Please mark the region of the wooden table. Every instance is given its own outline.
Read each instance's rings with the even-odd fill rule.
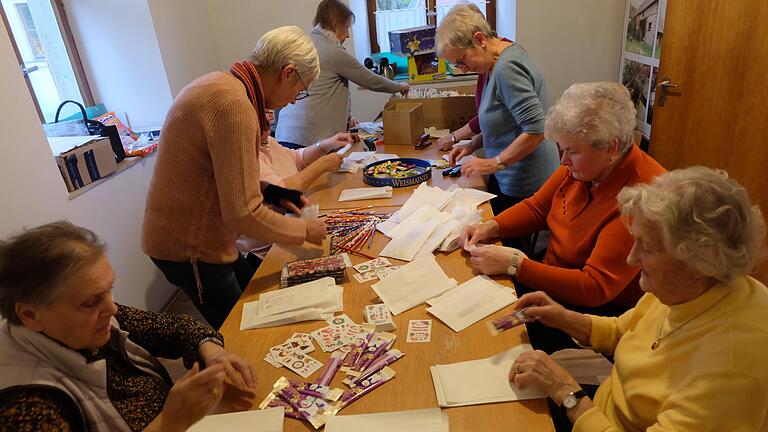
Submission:
[[[437,407],[437,402],[428,366],[484,358],[527,341],[524,327],[519,327],[493,337],[482,322],[512,312],[510,306],[458,333],[427,313],[425,304],[395,316],[398,339],[395,346],[406,354],[391,366],[397,373],[395,378],[342,410],[343,415]],[[279,287],[281,269],[286,262],[298,259],[313,248],[285,248],[275,245],[266,257],[246,290],[221,328],[228,349],[254,362],[259,371],[256,406],[271,389],[272,384],[281,376],[301,379],[287,368],[277,369],[262,361],[270,347],[280,344],[296,332],[308,333],[328,324],[323,321],[314,321],[264,329],[239,331],[243,303],[257,300],[261,293]],[[545,399],[521,401],[445,409],[450,419],[451,432],[476,431],[552,431],[553,427]],[[373,204],[378,212],[392,213],[406,201],[415,187],[395,188],[392,199],[385,199],[337,203],[338,196],[344,188],[363,187],[362,172],[354,174],[330,174],[316,182],[309,191],[309,199],[322,209],[358,207]],[[364,323],[364,306],[371,303],[376,296],[370,286],[375,280],[359,284],[350,275],[344,285],[344,312],[357,323]],[[456,251],[449,254],[437,253],[437,261],[448,276],[462,283],[474,277],[466,252]],[[405,343],[405,333],[409,319],[433,319],[431,343]],[[421,151],[405,146],[379,147],[378,152],[395,153],[402,157],[417,157],[425,159],[439,159],[443,153],[433,145]],[[482,187],[482,181],[475,179],[442,177],[441,170],[434,169],[429,185],[445,187],[455,183],[463,187]],[[285,431],[313,431],[309,423],[286,418]],[[389,240],[377,232],[370,250],[362,249],[375,257]],[[325,363],[329,356],[317,347],[312,356]],[[340,388],[347,388],[341,381],[345,374],[338,373],[331,385]],[[512,288],[511,281],[506,277],[497,277],[497,281]],[[368,260],[351,254],[353,265]],[[490,206],[486,202],[483,216],[491,216]],[[318,378],[316,372],[307,381]],[[395,265],[403,264],[397,260],[392,260]],[[328,252],[327,240],[323,250]]]

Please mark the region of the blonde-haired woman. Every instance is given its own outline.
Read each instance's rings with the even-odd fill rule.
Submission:
[[[752,206],[746,190],[724,173],[700,166],[662,174],[650,184],[641,184],[624,189],[619,196],[621,211],[635,240],[628,261],[641,269],[640,287],[646,292],[635,308],[616,318],[593,316],[567,310],[541,292],[525,295],[518,300],[517,308],[529,307],[528,312],[546,325],[562,329],[582,344],[592,346],[596,351],[614,354],[615,365],[610,376],[599,388],[593,400],[583,395],[573,378],[544,353],[537,351],[522,354],[511,367],[509,379],[520,387],[539,387],[562,406],[575,431],[768,431],[768,349],[768,328],[765,324],[765,312],[768,308],[768,290],[765,285],[749,276],[759,256],[765,234],[763,218],[758,208]]]
[[[546,121],[546,136],[558,145],[562,151],[561,166],[532,197],[508,209],[487,222],[466,228],[463,238],[466,244],[490,243],[497,238],[526,236],[543,229],[550,229],[551,237],[546,254],[541,262],[531,259],[520,249],[490,245],[480,246],[472,250],[471,265],[484,274],[509,274],[515,278],[518,294],[540,289],[556,300],[581,311],[599,315],[618,315],[633,307],[642,294],[638,284],[638,270],[625,262],[632,243],[630,234],[621,221],[616,197],[623,187],[650,181],[664,170],[659,164],[633,144],[636,111],[626,87],[614,82],[576,83],[569,87],[551,110]],[[532,322],[528,327],[533,346],[550,352],[572,344],[570,337]]]
[[[264,204],[280,205],[296,213],[305,202],[300,192],[260,183],[259,174],[259,144],[270,134],[265,109],[282,107],[301,98],[319,74],[319,61],[312,40],[297,27],[288,26],[269,31],[259,40],[251,56],[245,61],[233,64],[228,72],[214,72],[200,77],[182,89],[170,109],[163,127],[163,144],[159,150],[146,205],[142,238],[143,249],[170,282],[182,289],[214,328],[219,328],[254,273],[253,269],[238,253],[236,241],[240,234],[265,241],[300,244],[306,241],[320,244],[325,236],[324,222],[283,216]]]
[[[476,7],[465,4],[456,6],[442,19],[437,31],[436,39],[438,52],[456,67],[465,70],[480,73],[489,73],[488,81],[483,91],[478,111],[481,134],[474,137],[471,145],[453,149],[450,155],[452,163],[482,147],[485,151],[485,158],[476,158],[462,163],[462,173],[467,176],[490,175],[488,190],[498,195],[491,203],[495,214],[534,194],[557,167],[557,152],[554,144],[545,140],[543,135],[546,110],[546,93],[544,79],[540,71],[524,49],[515,43],[499,38]]]

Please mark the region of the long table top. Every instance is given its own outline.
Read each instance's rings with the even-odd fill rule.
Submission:
[[[485,358],[528,341],[523,325],[493,337],[482,322],[510,313],[513,307],[509,306],[458,333],[425,311],[427,305],[421,305],[394,317],[398,339],[394,345],[406,355],[390,366],[397,372],[395,378],[342,410],[340,415],[393,411],[437,407],[437,402],[428,366]],[[280,344],[297,332],[307,333],[327,325],[324,321],[313,321],[263,329],[239,331],[243,304],[258,299],[260,293],[278,288],[282,266],[287,262],[320,254],[319,247],[299,247],[274,246],[267,255],[251,282],[220,330],[225,338],[228,349],[254,362],[260,372],[254,407],[267,395],[275,381],[281,376],[301,379],[287,368],[276,369],[263,360],[270,347]],[[449,417],[451,431],[552,431],[553,427],[545,399],[460,407],[445,409]],[[373,205],[378,212],[393,213],[406,201],[415,187],[395,188],[392,198],[340,203],[336,200],[344,188],[364,187],[361,170],[354,174],[329,174],[315,183],[308,193],[310,201],[320,205],[321,215],[329,209],[358,207]],[[377,297],[370,285],[376,281],[357,283],[351,276],[352,269],[348,269],[348,279],[344,284],[344,313],[358,323],[364,323],[364,307]],[[447,275],[462,283],[474,277],[467,255],[459,250],[448,254],[437,253],[437,261]],[[433,319],[431,343],[405,343],[408,321],[415,319]],[[423,150],[416,150],[408,146],[381,146],[377,152],[426,159],[438,159],[444,154],[433,145]],[[452,183],[463,187],[483,187],[480,179],[442,177],[441,170],[433,169],[433,176],[428,185],[445,188]],[[377,231],[370,250],[364,247],[363,251],[375,257],[389,240]],[[286,418],[285,431],[313,431],[309,423]],[[318,347],[310,355],[325,363],[329,355]],[[347,388],[341,383],[344,373],[338,373],[331,385],[340,388]],[[493,278],[505,286],[513,287],[508,277]],[[364,262],[368,259],[350,254],[353,264]],[[483,205],[485,218],[491,216],[490,205]],[[307,381],[316,379],[319,373],[315,372]],[[398,260],[389,259],[396,265],[404,264]],[[327,253],[328,241],[322,248]]]

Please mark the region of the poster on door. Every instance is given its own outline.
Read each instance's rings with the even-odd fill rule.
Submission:
[[[650,137],[657,77],[656,72],[658,68],[664,28],[664,19],[667,0],[627,0],[625,19],[625,31],[622,46],[622,59],[619,79],[628,89],[637,110],[637,128],[646,138]]]

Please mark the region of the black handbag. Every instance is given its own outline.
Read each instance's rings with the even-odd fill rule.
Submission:
[[[125,152],[116,125],[111,125],[107,126],[97,120],[89,119],[86,114],[85,107],[77,101],[71,100],[64,100],[59,106],[56,112],[54,123],[58,123],[61,110],[67,103],[72,103],[78,106],[81,112],[86,129],[90,135],[95,135],[109,138],[111,146],[117,162],[119,162],[125,159]]]

